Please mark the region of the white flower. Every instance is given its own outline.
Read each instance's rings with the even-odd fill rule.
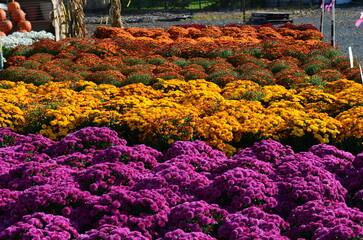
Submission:
[[[15,32],[6,36],[7,37],[0,37],[0,42],[2,42],[3,48],[9,48],[11,49],[16,47],[20,45],[30,45],[37,41],[41,39],[50,39],[54,40],[55,36],[51,33],[47,32],[43,30],[44,31],[32,31],[24,33],[19,32]]]

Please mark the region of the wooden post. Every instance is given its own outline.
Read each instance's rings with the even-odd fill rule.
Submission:
[[[350,68],[353,68],[354,67],[354,63],[352,49],[350,45],[348,48],[349,57],[350,61]]]
[[[52,24],[54,28],[55,32],[55,39],[56,41],[60,40],[60,35],[61,31],[60,30],[60,26],[58,18],[58,1],[54,0],[52,0],[52,13],[51,11]]]
[[[0,71],[3,71],[4,67],[3,51],[3,44],[4,43],[0,42]]]
[[[332,0],[332,17],[331,32],[331,44],[334,48],[335,44],[335,0]]]
[[[53,7],[52,14],[52,25],[54,26],[55,32],[55,37],[56,41],[63,39],[68,36],[67,35],[66,20],[65,21],[67,12],[64,8],[64,5],[61,4],[60,0],[52,0]]]
[[[246,23],[246,0],[243,0],[243,7],[242,5],[243,13],[243,23]]]

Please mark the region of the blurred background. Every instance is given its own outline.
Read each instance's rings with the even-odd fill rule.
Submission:
[[[175,10],[179,9],[202,10],[238,10],[248,9],[246,10],[254,9],[271,8],[288,9],[311,8],[319,7],[322,1],[320,0],[130,0],[122,0],[123,11],[138,10]],[[88,0],[85,9],[87,11],[107,11],[109,3],[108,0],[101,1],[99,0]],[[362,3],[363,0],[336,0],[336,4],[355,3]],[[330,0],[325,0],[326,4],[330,3]]]

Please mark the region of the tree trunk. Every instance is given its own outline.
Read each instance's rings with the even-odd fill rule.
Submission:
[[[122,28],[123,26],[121,14],[121,0],[111,0],[111,4],[109,12],[110,16],[110,22],[112,27],[117,27]]]

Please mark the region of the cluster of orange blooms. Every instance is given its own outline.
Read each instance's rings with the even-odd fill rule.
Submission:
[[[247,25],[231,25],[222,27],[212,26],[201,26],[185,25],[173,26],[166,29],[158,28],[150,28],[150,29],[131,27],[123,28],[115,28],[102,26],[98,27],[94,33],[95,37],[100,38],[144,40],[167,43],[178,43],[187,42],[195,44],[199,42],[214,42],[223,44],[223,42],[232,40],[239,44],[248,43],[258,43],[267,39],[271,39],[280,40],[284,42],[295,41],[303,42],[310,44],[314,44],[325,37],[311,25],[300,26],[300,28],[287,24],[284,26],[276,28],[271,26],[263,26],[259,27]],[[298,42],[295,46],[299,46]]]
[[[161,150],[178,140],[193,140],[200,139],[230,155],[256,141],[271,138],[304,150],[315,143],[329,143],[344,148],[350,148],[348,142],[356,141],[355,150],[347,149],[352,152],[362,150],[363,130],[361,126],[362,85],[358,81],[357,68],[349,68],[349,58],[341,56],[338,50],[321,41],[323,35],[310,26],[287,26],[279,28],[266,26],[258,27],[246,26],[206,27],[176,26],[166,29],[113,28],[101,27],[96,30],[94,38],[69,38],[57,42],[47,39],[41,40],[30,46],[18,46],[8,58],[7,67],[1,74],[0,91],[0,127],[12,127],[21,133],[39,133],[52,139],[57,139],[86,126],[106,126],[117,131],[130,143],[144,143]]]
[[[57,42],[47,39],[41,40],[31,46],[18,46],[7,59],[7,68],[2,75],[4,79],[11,80],[15,76],[28,83],[35,82],[26,73],[30,69],[38,71],[35,75],[43,80],[38,82],[71,80],[75,81],[82,80],[91,81],[100,84],[112,84],[116,86],[121,86],[133,83],[143,83],[151,86],[158,78],[187,80],[204,79],[215,83],[222,87],[228,83],[238,80],[250,80],[262,85],[272,85],[277,84],[292,88],[304,86],[312,81],[324,83],[341,78],[360,81],[359,68],[349,69],[349,59],[341,56],[337,49],[332,48],[329,44],[316,39],[322,39],[321,33],[312,29],[301,30],[284,27],[277,28],[244,26],[216,27],[209,26],[201,29],[190,27],[186,28],[175,26],[165,30],[159,29],[117,28],[99,27],[94,35],[105,38],[68,38]],[[164,39],[168,36],[172,41],[159,41],[160,36]],[[217,36],[208,40],[207,34]],[[195,33],[204,31],[204,35]],[[296,32],[293,39],[291,32]],[[124,37],[119,37],[122,32]],[[247,42],[241,39],[246,38]]]

